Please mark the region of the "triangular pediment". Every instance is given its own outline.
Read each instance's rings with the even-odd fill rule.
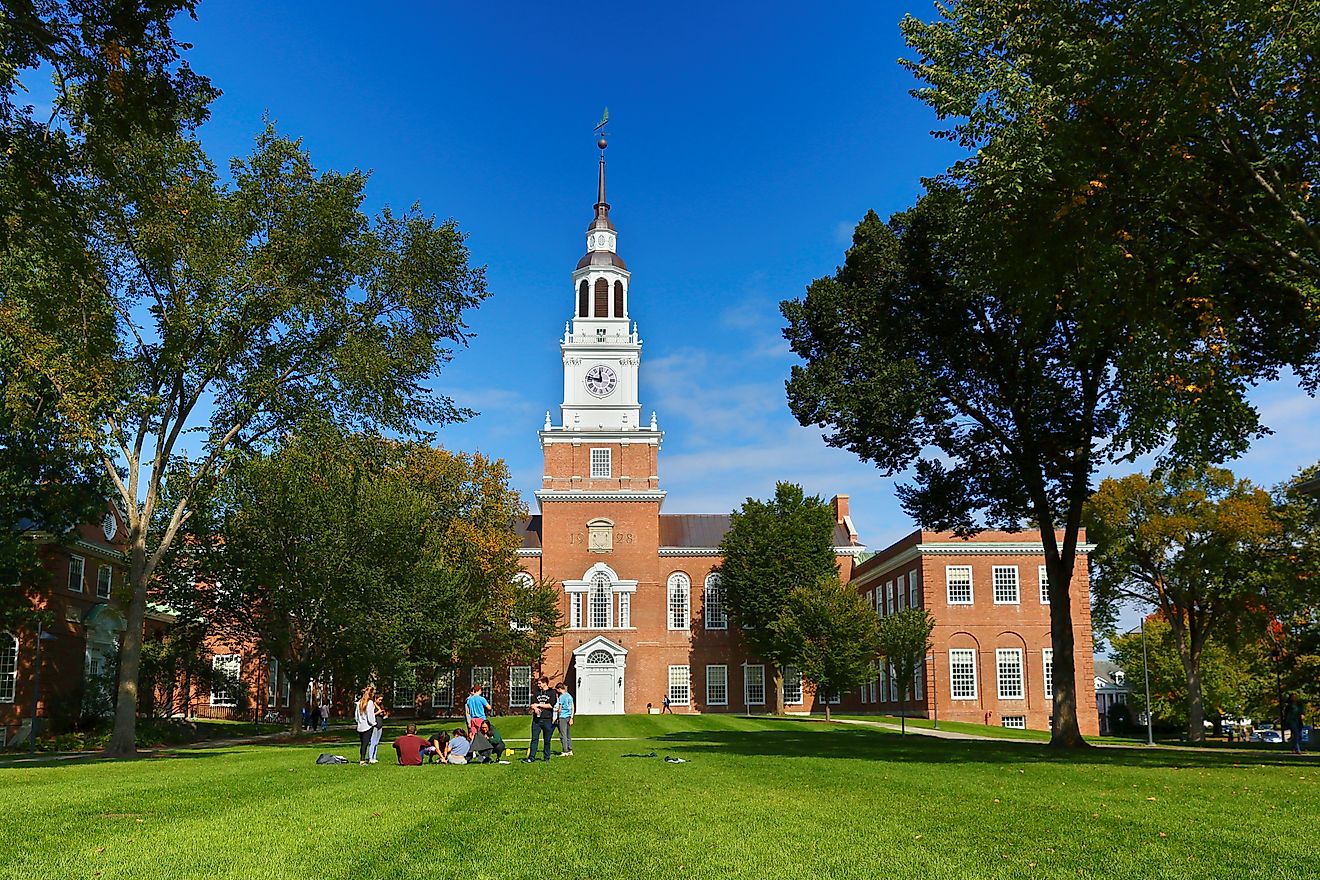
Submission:
[[[573,650],[574,658],[583,658],[589,655],[592,651],[601,650],[608,651],[616,657],[625,657],[628,652],[626,648],[603,636],[596,636]]]

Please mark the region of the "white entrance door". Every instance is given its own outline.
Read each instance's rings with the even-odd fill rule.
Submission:
[[[605,651],[593,651],[582,666],[576,702],[576,712],[585,715],[621,714],[624,710],[622,688],[623,667],[613,655]]]

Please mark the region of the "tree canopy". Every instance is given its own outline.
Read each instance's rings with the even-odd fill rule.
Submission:
[[[830,701],[874,676],[874,664],[877,652],[877,618],[875,612],[853,588],[841,582],[836,574],[793,588],[789,593],[779,618],[772,626],[775,636],[805,680],[815,685],[818,700],[824,703],[826,719],[830,719]]]
[[[931,634],[935,625],[935,617],[925,608],[907,608],[879,619],[877,638],[878,653],[887,659],[898,687],[900,700],[905,701],[912,699],[919,670],[924,670],[926,657],[932,649]],[[905,734],[905,712],[901,720],[902,730]]]

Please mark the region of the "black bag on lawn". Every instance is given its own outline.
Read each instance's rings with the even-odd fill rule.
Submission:
[[[343,756],[323,753],[318,756],[315,763],[319,765],[340,764],[347,764],[348,760]]]

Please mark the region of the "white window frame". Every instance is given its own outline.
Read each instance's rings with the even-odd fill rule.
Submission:
[[[97,580],[95,594],[97,598],[104,599],[109,599],[111,595],[113,583],[113,566],[106,564],[102,564],[98,566]]]
[[[888,616],[892,614],[894,610],[894,586],[892,581],[887,581],[885,587],[885,615]]]
[[[680,631],[690,629],[691,622],[690,595],[690,580],[686,574],[681,572],[677,572],[670,575],[667,585],[667,623],[669,631]]]
[[[601,573],[594,576],[587,597],[587,629],[612,629],[614,621],[613,616],[614,595],[611,583],[605,574]],[[598,615],[598,611],[602,610],[603,614]]]
[[[509,693],[508,704],[510,708],[528,708],[531,704],[532,680],[531,666],[511,666],[509,670]]]
[[[804,701],[803,677],[800,670],[791,665],[786,665],[783,672],[784,682],[784,699],[785,705],[802,705]]]
[[[432,709],[445,708],[452,708],[454,703],[454,693],[457,676],[457,669],[452,668],[438,673],[433,680],[431,695],[431,705]],[[440,698],[442,694],[447,694],[447,698],[442,702]]]
[[[964,649],[949,649],[949,666],[950,700],[977,700],[978,691],[977,650]],[[970,691],[965,688],[959,692],[960,680],[959,666],[965,666],[970,668]]]
[[[1044,686],[1043,690],[1044,696],[1047,700],[1053,700],[1053,648],[1042,648],[1042,658],[1043,680]]]
[[[921,658],[914,666],[912,691],[914,701],[924,701],[925,697],[924,688],[925,658]]]
[[[711,573],[706,577],[703,593],[703,618],[705,630],[728,630],[728,617],[723,587],[718,573]]]
[[[889,701],[892,703],[899,703],[901,698],[895,671],[891,662],[888,666],[889,692]]]
[[[921,606],[921,599],[918,580],[918,569],[913,569],[908,573],[909,595],[909,607],[915,608]]]
[[[1020,605],[1021,592],[1018,565],[997,565],[992,567],[992,597],[994,605]]]
[[[974,604],[974,586],[972,566],[968,565],[947,565],[946,570],[946,597],[948,605],[964,605],[969,606]],[[955,596],[955,586],[960,589]],[[961,590],[965,587],[965,599]],[[965,573],[965,584],[962,578]],[[955,581],[955,576],[959,577]]]
[[[996,677],[998,700],[1025,700],[1025,672],[1023,652],[1021,648],[997,648],[996,653]]]
[[[669,665],[668,670],[668,688],[667,693],[670,703],[687,707],[691,707],[691,680],[690,665]]]
[[[415,709],[416,705],[416,692],[415,685],[413,688],[401,687],[397,681],[392,683],[391,692],[391,707],[395,709]]]
[[[612,477],[612,448],[591,448],[589,453],[590,463],[590,478],[595,479],[607,479]]]
[[[1050,604],[1047,566],[1042,565],[1038,567],[1038,580],[1040,597],[1040,604],[1045,605]]]
[[[519,572],[512,577],[511,581],[517,589],[524,590],[531,589],[535,582],[531,575],[526,572]],[[509,623],[510,631],[521,632],[531,631],[532,627],[531,624],[515,619],[511,616]]]
[[[278,658],[270,657],[267,661],[267,686],[266,693],[268,706],[274,707],[278,707],[279,683],[279,670],[280,664]]]
[[[585,593],[569,593],[570,617],[570,623],[569,625],[571,629],[579,629],[583,628],[583,597]]]
[[[84,587],[86,561],[84,557],[77,555],[70,555],[69,559],[68,588],[70,592],[81,593],[86,592]],[[78,573],[76,580],[74,575],[75,567]]]
[[[482,695],[490,702],[493,691],[493,667],[489,666],[473,666],[470,671],[470,685],[481,684],[483,691]]]
[[[895,592],[895,612],[903,610],[907,591],[906,586],[906,574],[900,574],[895,582],[896,589]]]
[[[723,664],[706,665],[706,705],[711,706],[728,706],[728,666]]]
[[[618,602],[618,628],[631,628],[631,593],[625,591],[616,594]]]
[[[1008,729],[1026,730],[1026,719],[1024,715],[1015,715],[1013,716],[1001,716],[1001,727]]]
[[[748,706],[762,706],[766,704],[766,691],[765,668],[763,664],[749,664],[744,666],[744,703]],[[753,693],[752,688],[754,684],[759,687],[760,691],[759,699],[752,699]],[[754,682],[753,670],[755,670],[759,680]]]
[[[241,675],[241,655],[237,653],[212,655],[212,667],[213,673],[231,673],[231,677],[235,680],[239,679]],[[216,681],[213,677],[209,705],[213,707],[230,708],[237,707],[237,695],[227,689],[220,691],[215,691]]]
[[[13,704],[16,700],[16,686],[19,652],[19,642],[16,636],[7,631],[0,631],[0,704]]]

